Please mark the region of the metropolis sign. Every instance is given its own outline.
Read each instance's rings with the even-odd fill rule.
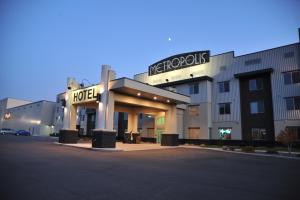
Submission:
[[[74,104],[79,103],[83,103],[95,101],[97,100],[97,93],[99,93],[100,89],[99,85],[94,85],[96,86],[93,86],[85,88],[72,91],[72,103]]]
[[[209,62],[210,55],[210,51],[206,50],[207,51],[200,51],[187,53],[175,55],[162,60],[155,63],[149,66],[148,75],[150,76],[159,74],[175,70],[202,64]]]

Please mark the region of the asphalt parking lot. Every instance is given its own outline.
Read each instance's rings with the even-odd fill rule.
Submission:
[[[52,138],[32,137],[0,136],[0,157],[1,161],[0,170],[0,199],[6,200],[15,199],[45,200],[52,199],[128,199],[132,200],[175,199],[270,199],[300,199],[300,161],[296,160],[235,154],[206,150],[178,148],[143,151],[117,152],[102,152],[57,145],[52,142],[56,140]]]

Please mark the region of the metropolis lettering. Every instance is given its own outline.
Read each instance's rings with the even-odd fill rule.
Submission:
[[[149,70],[148,72],[149,76],[167,72],[175,70],[202,64],[209,62],[210,52],[208,51],[197,51],[199,52],[194,52],[176,55],[165,59],[158,62],[150,66],[149,65]]]

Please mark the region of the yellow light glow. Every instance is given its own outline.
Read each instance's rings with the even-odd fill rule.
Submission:
[[[155,100],[157,100],[157,97],[155,96],[152,98]]]
[[[139,92],[138,91],[137,96],[141,96],[141,93]]]
[[[38,126],[41,122],[41,120],[29,120],[30,123],[34,124],[38,124]]]

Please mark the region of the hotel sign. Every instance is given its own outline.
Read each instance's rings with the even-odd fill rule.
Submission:
[[[150,76],[159,74],[167,72],[197,65],[204,64],[208,62],[209,62],[210,55],[210,51],[206,50],[208,51],[200,51],[187,53],[175,55],[162,60],[155,63],[149,66],[148,75]]]
[[[72,104],[81,103],[93,102],[97,100],[97,92],[98,94],[100,90],[100,86],[98,85],[94,85],[96,86],[93,86],[76,90],[72,91]]]

